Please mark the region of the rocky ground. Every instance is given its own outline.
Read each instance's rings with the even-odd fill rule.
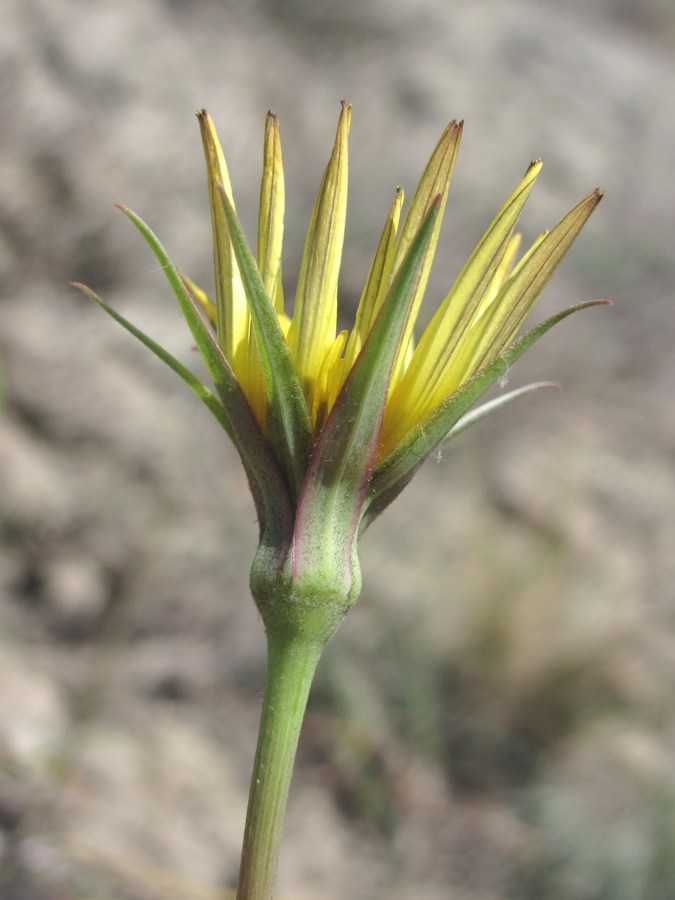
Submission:
[[[0,898],[6,900],[132,900],[220,898],[234,884],[264,668],[263,636],[246,585],[256,534],[253,510],[235,453],[183,385],[67,284],[83,280],[189,364],[197,362],[161,272],[113,203],[128,203],[156,229],[178,262],[205,285],[210,277],[209,225],[195,108],[208,107],[219,127],[244,223],[253,230],[264,114],[271,106],[281,118],[288,186],[285,273],[290,295],[311,203],[331,143],[341,96],[353,102],[350,211],[342,283],[344,307],[355,304],[395,184],[411,188],[447,120],[464,116],[467,124],[429,300],[437,299],[532,156],[544,156],[545,168],[523,222],[531,238],[598,183],[608,194],[541,302],[541,315],[581,298],[612,297],[615,307],[587,312],[550,334],[509,376],[512,386],[543,377],[561,380],[562,394],[538,395],[461,437],[427,468],[363,540],[364,593],[325,658],[310,706],[290,805],[279,887],[281,899],[665,900],[675,895],[675,706],[674,341],[675,116],[675,13],[666,2],[536,3],[530,0],[303,2],[5,0],[0,38],[0,362],[3,402],[0,414]]]

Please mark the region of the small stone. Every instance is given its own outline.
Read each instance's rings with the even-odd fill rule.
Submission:
[[[67,720],[64,698],[55,685],[27,656],[20,656],[6,645],[0,644],[0,738],[0,746],[5,756],[27,766],[40,766],[47,761],[50,753],[63,738]]]
[[[48,566],[45,576],[45,595],[57,629],[66,636],[76,637],[90,634],[100,622],[106,610],[107,604],[107,594],[104,570],[95,560],[79,557],[64,557],[53,560]]]

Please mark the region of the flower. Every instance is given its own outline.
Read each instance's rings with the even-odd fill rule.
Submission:
[[[321,182],[307,233],[292,313],[286,312],[281,272],[285,195],[279,125],[272,112],[266,118],[256,260],[237,219],[226,161],[208,112],[198,113],[207,166],[215,267],[215,300],[176,269],[150,228],[127,208],[121,208],[141,232],[163,266],[214,383],[215,393],[179,362],[87,288],[82,289],[177,372],[199,396],[235,443],[246,469],[259,516],[261,540],[252,575],[253,590],[268,628],[289,617],[279,600],[315,597],[304,612],[333,605],[337,611],[324,626],[330,630],[359,593],[360,581],[356,544],[360,532],[397,496],[432,451],[485,412],[523,392],[518,390],[470,413],[475,403],[521,354],[556,323],[577,310],[608,301],[591,301],[566,309],[519,338],[518,333],[543,288],[603,195],[594,189],[517,260],[520,240],[514,229],[543,163],[533,161],[483,236],[416,344],[414,330],[434,255],[463,127],[455,120],[442,132],[401,224],[404,190],[397,188],[361,297],[352,331],[337,331],[338,281],[345,228],[351,107],[343,101],[332,153]]]

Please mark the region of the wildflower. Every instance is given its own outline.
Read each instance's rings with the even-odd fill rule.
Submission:
[[[256,260],[237,219],[227,164],[208,112],[198,113],[207,166],[215,267],[214,299],[177,270],[148,226],[130,210],[121,208],[143,235],[163,267],[214,384],[214,392],[171,355],[82,285],[83,290],[173,369],[203,401],[237,447],[247,473],[260,523],[260,545],[252,567],[251,586],[268,634],[269,670],[256,773],[277,772],[271,747],[280,715],[295,716],[298,731],[317,656],[361,590],[357,546],[359,534],[401,492],[428,456],[461,429],[524,391],[514,391],[471,411],[478,400],[539,337],[572,312],[606,301],[591,301],[566,309],[518,337],[524,322],[545,285],[603,195],[594,189],[520,257],[516,223],[543,164],[535,160],[502,206],[419,339],[415,341],[415,326],[430,272],[462,132],[462,122],[452,121],[440,137],[403,218],[404,190],[397,188],[365,283],[351,331],[337,331],[338,283],[346,220],[350,106],[343,102],[332,153],[318,191],[307,233],[294,303],[287,306],[281,281],[285,192],[278,120],[269,112],[265,128]],[[286,764],[281,805],[272,800],[267,774],[253,782],[239,897],[264,897],[270,892],[290,769]],[[303,683],[292,703],[278,685]],[[268,801],[276,808],[275,817],[264,812]]]
[[[291,559],[294,576],[318,567],[324,580],[338,579],[345,597],[356,599],[359,581],[353,545],[359,533],[402,490],[426,458],[447,438],[478,399],[534,341],[562,318],[597,301],[568,308],[517,340],[521,326],[551,275],[602,196],[594,189],[518,260],[517,221],[543,163],[534,161],[495,217],[416,345],[413,332],[429,276],[462,131],[462,123],[454,121],[445,129],[429,161],[401,225],[404,190],[397,189],[360,300],[352,330],[337,332],[338,282],[347,206],[348,146],[351,107],[343,102],[332,154],[322,180],[309,224],[292,313],[286,312],[281,274],[285,192],[278,119],[270,112],[266,119],[256,263],[237,220],[226,161],[208,112],[198,113],[207,164],[215,265],[215,300],[177,271],[148,227],[132,211],[122,209],[140,230],[162,263],[214,382],[216,394],[86,288],[86,292],[165,361],[194,389],[236,444],[246,468],[259,515],[264,563],[280,567]],[[194,300],[202,307],[215,333],[199,317]]]

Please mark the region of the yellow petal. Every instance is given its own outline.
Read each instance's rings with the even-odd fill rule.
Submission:
[[[288,338],[288,332],[290,328],[291,320],[287,315],[282,313],[279,317],[279,321],[283,334],[286,339]]]
[[[477,338],[472,336],[472,355],[465,362],[469,375],[490,362],[512,342],[558,264],[566,253],[602,197],[602,193],[594,189],[578,204],[549,232],[542,236],[514,270],[491,305],[489,315],[477,324]]]
[[[232,190],[225,159],[211,117],[204,109],[198,115],[207,166],[208,186],[212,221],[216,291],[217,339],[243,388],[247,391],[248,359],[248,342],[250,318],[243,287],[231,244],[228,227],[220,204],[215,197],[220,185],[232,201]]]
[[[396,242],[392,270],[392,278],[396,272],[431,205],[437,196],[441,196],[438,218],[421,268],[404,328],[400,347],[393,371],[392,388],[408,364],[414,326],[427,283],[437,243],[451,179],[462,133],[463,123],[453,120],[446,128],[432,154],[419,183]]]
[[[522,235],[516,232],[510,239],[503,257],[490,281],[484,297],[478,309],[477,314],[482,315],[484,310],[493,302],[503,285],[514,269],[516,262],[519,249],[522,242]]]
[[[319,432],[333,405],[344,380],[342,376],[341,355],[346,344],[348,332],[344,330],[337,335],[328,351],[322,364],[316,380],[314,396],[314,405],[311,411],[311,417],[315,425],[315,432]]]
[[[356,359],[369,333],[386,295],[389,284],[394,258],[394,244],[404,197],[404,191],[400,186],[397,191],[380,239],[376,253],[370,268],[366,282],[357,310],[354,327],[350,335],[344,359],[345,377]]]
[[[258,227],[258,265],[266,292],[273,302],[278,313],[283,314],[283,295],[281,283],[281,263],[283,238],[285,193],[279,127],[277,117],[269,111],[265,125],[263,171],[260,200]]]
[[[416,422],[437,405],[464,380],[464,368],[461,360],[462,350],[470,325],[481,313],[481,309],[492,300],[496,292],[496,279],[503,279],[512,263],[517,244],[513,240],[513,233],[520,213],[541,169],[541,161],[530,165],[524,177],[506,201],[466,263],[450,291],[430,322],[399,385],[393,388],[383,433],[394,442],[404,435]]]
[[[179,272],[181,279],[186,288],[200,306],[210,322],[215,328],[217,324],[217,317],[216,306],[209,296],[194,282],[184,273]]]
[[[352,108],[344,101],[331,157],[322,179],[308,229],[300,271],[293,316],[288,335],[288,340],[298,373],[310,410],[314,407],[314,386],[325,357],[335,339],[337,315],[337,290],[346,216],[348,168],[348,136]]]

